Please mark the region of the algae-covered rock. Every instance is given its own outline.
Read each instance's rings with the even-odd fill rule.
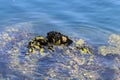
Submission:
[[[104,56],[108,55],[109,54],[119,54],[120,56],[120,35],[114,34],[113,34],[109,36],[109,40],[108,41],[109,45],[107,46],[100,46],[99,49],[99,53],[103,55]]]
[[[77,41],[76,42],[72,40],[67,36],[62,34],[62,33],[55,31],[51,31],[49,32],[48,32],[46,37],[40,36],[38,36],[34,38],[30,41],[28,45],[29,51],[30,53],[34,53],[36,51],[34,50],[39,50],[40,52],[44,52],[46,48],[46,46],[48,50],[55,51],[54,45],[55,47],[56,45],[59,49],[59,46],[63,46],[61,47],[65,46],[69,48],[68,49],[66,51],[63,47],[63,51],[64,50],[68,53],[70,53],[70,51],[68,50],[72,49],[74,51],[79,50],[81,54],[92,54],[93,52],[93,50],[91,46],[86,43],[87,42],[82,39],[80,39]],[[69,47],[73,42],[73,44],[70,49]]]
[[[82,54],[87,54],[85,53],[89,54],[92,54],[93,52],[93,48],[89,45],[82,39],[80,39],[75,43],[76,45],[76,49],[80,51]]]
[[[48,42],[54,45],[64,45],[68,46],[68,45],[72,44],[73,41],[67,36],[62,34],[62,33],[55,31],[51,31],[47,33],[47,36]]]
[[[38,50],[41,52],[44,52],[45,47],[48,47],[48,49],[54,51],[54,46],[58,45],[57,46],[63,45],[66,46],[70,45],[73,41],[72,40],[67,37],[69,36],[64,35],[59,32],[53,31],[47,33],[47,37],[39,36],[38,36],[31,40],[28,44],[29,52],[32,53],[37,49]]]
[[[42,36],[38,36],[36,37],[30,41],[28,45],[29,51],[31,53],[33,53],[35,49],[37,49],[41,51],[44,51],[44,48],[47,44],[47,39]]]
[[[111,45],[115,46],[120,48],[120,35],[115,34],[111,34],[113,35],[110,35],[108,43]]]
[[[80,39],[76,42],[76,46],[83,46],[85,43],[86,42],[82,39]]]

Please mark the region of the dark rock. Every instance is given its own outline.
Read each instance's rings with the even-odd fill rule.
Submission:
[[[49,32],[48,31],[47,36],[48,42],[55,45],[62,45],[62,44],[67,46],[71,44],[72,44],[73,41],[72,40],[67,37],[69,36],[64,35],[59,32],[53,31]]]

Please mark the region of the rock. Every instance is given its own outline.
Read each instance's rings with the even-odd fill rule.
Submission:
[[[76,48],[74,48],[78,50],[83,54],[87,54],[85,53],[92,54],[93,52],[93,51],[92,47],[87,44],[83,39],[79,39],[75,44],[76,44]]]
[[[108,40],[109,45],[107,46],[100,46],[99,49],[99,53],[104,56],[108,55],[109,54],[116,54],[120,55],[120,36],[115,34],[111,34],[109,37],[109,42]]]
[[[28,43],[29,52],[31,53],[34,52],[35,49],[37,49],[41,51],[41,48],[43,52],[43,48],[47,45],[47,39],[42,36],[38,36],[36,37]]]
[[[76,42],[76,46],[81,46],[85,44],[85,41],[82,39],[80,39]]]
[[[69,36],[64,35],[59,32],[53,31],[49,32],[48,31],[47,36],[48,42],[54,45],[64,45],[68,46],[68,45],[72,44],[73,41],[72,40],[67,37]]]
[[[61,47],[66,46],[68,46],[74,42],[69,38],[67,37],[69,36],[64,35],[59,32],[53,31],[50,32],[48,32],[46,38],[42,36],[38,36],[31,40],[28,45],[29,51],[31,53],[35,52],[35,50],[38,50],[43,53],[45,50],[47,46],[48,50],[55,51],[54,46],[63,46]],[[80,52],[80,53],[84,54],[89,53],[87,54],[92,54],[93,52],[90,46],[89,47],[83,39],[79,39],[75,44],[75,46],[71,46],[71,49],[74,51],[79,50]],[[66,53],[70,53],[70,48],[69,46],[67,50],[66,51],[65,49]],[[64,48],[63,49],[64,51]]]

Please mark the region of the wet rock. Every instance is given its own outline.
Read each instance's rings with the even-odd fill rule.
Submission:
[[[59,32],[53,31],[49,32],[48,31],[47,36],[48,42],[55,45],[62,45],[62,44],[67,46],[71,44],[72,44],[73,41],[72,40],[67,37],[69,36],[64,35]]]
[[[92,54],[93,52],[93,48],[89,45],[82,39],[80,39],[76,42],[76,47],[74,48],[78,50],[83,54],[87,54],[85,53],[89,54]]]
[[[47,39],[42,36],[38,36],[36,37],[32,40],[30,41],[28,45],[29,51],[31,53],[33,53],[35,49],[37,49],[41,51],[44,51],[44,47],[47,45]]]
[[[31,40],[28,44],[29,52],[32,53],[37,49],[38,50],[41,52],[44,52],[45,47],[48,47],[48,49],[54,51],[54,45],[58,45],[56,46],[62,45],[67,46],[71,44],[72,44],[73,41],[72,40],[67,37],[69,36],[64,35],[59,32],[53,31],[47,33],[47,37],[45,38],[42,36],[38,36]]]

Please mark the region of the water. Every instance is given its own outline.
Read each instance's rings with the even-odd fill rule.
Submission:
[[[111,0],[107,1],[103,0],[97,1],[99,0],[72,0],[74,1],[67,0],[61,1],[63,0],[55,0],[53,1],[45,0],[0,0],[0,43],[2,48],[0,50],[0,79],[3,80],[59,80],[113,80],[120,80],[120,54],[104,56],[99,53],[98,50],[99,47],[105,45],[109,45],[108,43],[108,39],[111,34],[113,34],[120,35],[120,13],[120,1],[118,0]],[[27,52],[27,50],[26,46],[29,40],[36,36],[37,35],[41,35],[46,36],[46,33],[53,30],[58,31],[73,38],[73,37],[78,39],[81,38],[88,42],[90,44],[95,48],[95,54],[91,56],[92,55],[83,55],[72,52],[66,55],[64,51],[59,51],[59,50],[53,53],[46,53],[47,56],[42,56],[38,54],[35,55],[35,54],[31,56],[26,58],[23,54]],[[89,64],[90,61],[90,66]]]

